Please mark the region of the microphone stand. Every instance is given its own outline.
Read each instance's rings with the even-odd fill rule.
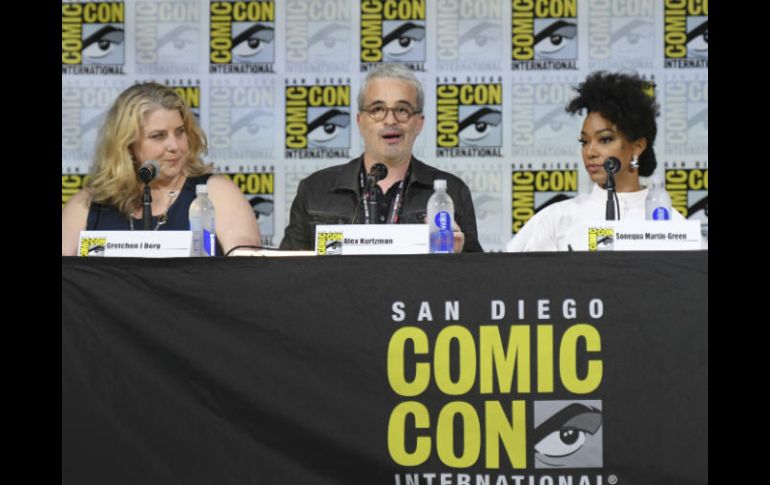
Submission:
[[[151,223],[151,206],[152,200],[150,188],[148,183],[145,183],[144,187],[143,200],[143,225],[145,231],[149,231]]]
[[[376,186],[377,182],[375,177],[372,175],[367,176],[367,204],[369,215],[369,219],[367,220],[367,224],[377,224],[377,209],[378,207],[376,193]]]
[[[615,207],[615,184],[614,175],[611,171],[607,171],[607,176],[608,174],[606,185],[607,194],[606,211],[606,220],[616,220]]]

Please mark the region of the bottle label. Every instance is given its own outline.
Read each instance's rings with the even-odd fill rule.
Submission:
[[[215,233],[210,232],[204,229],[203,232],[203,251],[206,256],[215,256],[216,240]]]
[[[434,220],[435,225],[441,230],[449,230],[451,233],[451,216],[445,211],[441,211],[436,214]]]
[[[652,212],[652,220],[669,220],[670,218],[670,213],[668,209],[664,207],[656,207]]]
[[[432,253],[452,253],[454,248],[454,241],[451,223],[451,217],[449,213],[445,211],[441,211],[436,214],[434,218],[434,224],[439,229],[431,234],[430,247]]]

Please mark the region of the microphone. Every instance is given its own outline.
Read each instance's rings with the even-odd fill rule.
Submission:
[[[616,198],[615,191],[615,184],[614,175],[620,170],[621,164],[618,158],[614,157],[609,157],[603,162],[603,167],[607,173],[607,180],[605,185],[607,192],[606,212],[605,212],[606,220],[613,220],[620,219],[615,215],[619,215],[619,211],[616,212],[615,199]]]
[[[618,158],[614,157],[609,157],[604,161],[603,166],[605,170],[608,174],[616,174],[620,170],[621,164]]]
[[[387,167],[381,163],[375,163],[371,168],[369,174],[368,173],[364,192],[368,194],[367,205],[369,216],[367,223],[374,224],[377,222],[377,210],[376,189],[377,182],[385,178],[388,173]]]
[[[138,177],[144,182],[143,199],[143,227],[145,231],[150,230],[151,218],[151,207],[152,199],[149,184],[158,174],[160,169],[159,163],[154,160],[147,160],[142,164],[138,170]]]
[[[381,163],[375,163],[372,167],[367,177],[371,185],[372,185],[383,179],[387,177],[388,171],[387,167]]]
[[[159,163],[154,160],[146,160],[138,170],[138,175],[140,179],[146,184],[150,182],[158,175],[160,168]]]

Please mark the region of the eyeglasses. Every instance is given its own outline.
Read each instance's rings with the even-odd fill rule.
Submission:
[[[408,121],[414,115],[421,113],[421,110],[414,108],[409,105],[400,105],[390,108],[383,105],[377,105],[361,110],[367,112],[372,120],[376,122],[381,122],[388,116],[389,111],[393,111],[394,116],[397,121],[403,123]]]

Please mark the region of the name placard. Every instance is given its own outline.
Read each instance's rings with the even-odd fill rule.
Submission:
[[[701,242],[700,221],[695,220],[679,221],[643,221],[602,221],[587,224],[584,233],[587,239],[587,251],[616,250],[701,250]]]
[[[428,224],[351,224],[349,225],[316,225],[316,232],[315,247],[317,255],[413,254],[428,254]]]
[[[81,231],[78,249],[78,256],[125,257],[155,257],[159,258],[174,257],[190,257],[192,252],[192,231]]]

